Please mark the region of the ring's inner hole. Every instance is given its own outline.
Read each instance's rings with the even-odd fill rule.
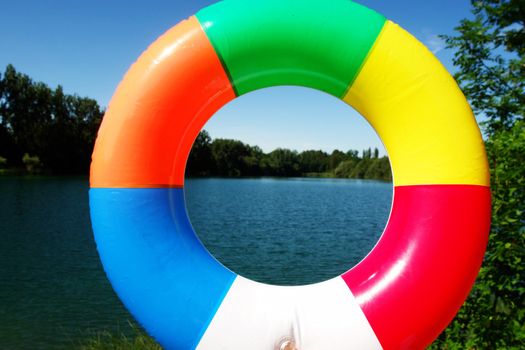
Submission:
[[[343,102],[329,95],[312,89],[293,87],[276,87],[257,91],[240,97],[223,107],[206,125],[195,143],[187,165],[185,187],[187,210],[193,226],[205,246],[221,263],[240,275],[262,282],[281,285],[300,285],[323,281],[343,273],[360,261],[372,249],[385,227],[390,211],[392,196],[391,172],[385,150],[378,136],[365,119]]]

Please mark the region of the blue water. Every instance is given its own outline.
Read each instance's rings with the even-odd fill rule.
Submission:
[[[308,179],[300,178],[286,179],[265,178],[261,179],[196,179],[186,182],[186,197],[188,213],[194,228],[207,248],[225,265],[241,275],[260,281],[276,284],[304,284],[318,282],[341,274],[359,262],[373,247],[382,232],[390,211],[392,187],[390,183],[376,181],[329,179]]]
[[[277,284],[304,284],[323,280],[342,273],[359,261],[373,246],[381,233],[389,214],[392,189],[391,184],[371,181],[324,179],[193,179],[186,182],[186,200],[191,222],[208,249],[224,264],[236,272],[256,280]],[[70,349],[95,331],[127,329],[127,320],[131,318],[112,290],[105,276],[98,258],[89,222],[88,183],[86,178],[16,178],[0,177],[0,349]]]

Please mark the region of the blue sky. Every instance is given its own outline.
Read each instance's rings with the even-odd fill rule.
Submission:
[[[139,1],[21,0],[3,2],[0,14],[0,31],[2,38],[0,53],[0,71],[10,62],[20,71],[53,87],[60,84],[66,92],[93,98],[106,107],[117,85],[132,62],[160,35],[175,24],[215,1],[200,0],[196,1],[162,0]],[[348,150],[382,146],[380,141],[366,121],[348,106],[335,98],[313,90],[295,87],[277,87],[254,92],[236,99],[218,112],[205,127],[213,137],[235,138],[261,147],[267,152],[279,146],[300,150],[321,149],[330,152],[334,149]],[[430,48],[449,70],[453,71],[451,60],[453,54],[444,48],[437,34],[451,34],[461,18],[470,17],[470,0],[357,0],[357,2],[374,9],[405,28]]]

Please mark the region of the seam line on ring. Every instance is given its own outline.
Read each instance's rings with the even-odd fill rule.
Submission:
[[[150,189],[183,189],[184,187],[183,185],[167,184],[135,184],[133,185],[129,185],[107,186],[90,186],[90,188],[95,189]]]
[[[216,55],[220,62],[223,69],[223,70],[228,78],[229,81],[233,91],[236,97],[239,97],[240,95],[234,83],[233,77],[232,77],[223,57],[213,41],[207,34],[205,27],[203,25],[197,15],[195,17],[197,20],[203,32],[213,48]]]
[[[361,63],[358,69],[341,96],[339,98],[342,100],[346,97],[351,88],[367,62],[369,58],[372,54],[381,38],[384,32],[388,22],[390,22],[389,20],[385,18],[385,20],[383,24],[379,33],[374,42],[368,51],[365,57]]]

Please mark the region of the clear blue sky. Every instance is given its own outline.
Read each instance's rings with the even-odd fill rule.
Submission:
[[[117,85],[130,65],[151,42],[176,23],[215,1],[199,0],[186,1],[176,0],[125,1],[79,0],[16,0],[3,2],[0,14],[0,31],[2,35],[0,54],[0,71],[10,62],[20,71],[53,87],[60,84],[66,92],[94,98],[103,106],[107,105]],[[269,151],[280,146],[299,150],[310,149],[322,149],[326,151],[382,147],[380,141],[365,120],[341,101],[319,92],[297,87],[278,87],[250,93],[230,103],[217,113],[205,127],[213,136],[239,139]],[[449,70],[453,71],[451,60],[452,53],[445,49],[437,34],[451,34],[461,18],[470,17],[470,0],[357,0],[357,2],[374,9],[404,27],[430,48]],[[322,115],[323,123],[318,122]]]

